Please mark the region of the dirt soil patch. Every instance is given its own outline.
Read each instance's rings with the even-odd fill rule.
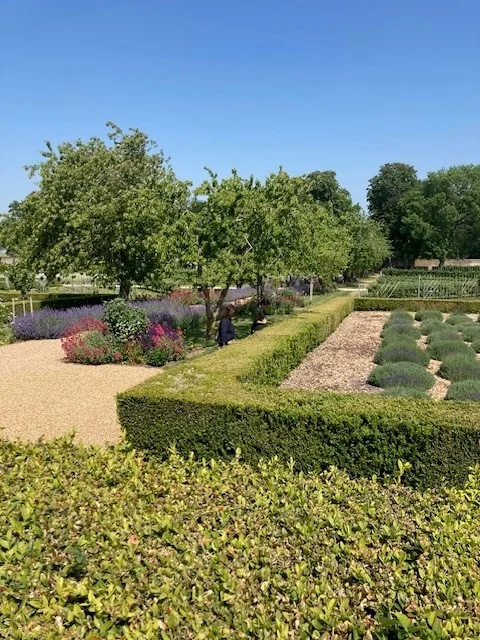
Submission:
[[[119,441],[122,437],[116,411],[116,394],[129,388],[159,373],[158,369],[139,366],[115,365],[88,366],[64,362],[59,339],[21,342],[0,347],[0,437],[12,440],[35,441],[40,438],[51,439],[76,431],[76,440],[89,444],[102,445]]]
[[[321,345],[309,354],[305,359],[280,385],[284,388],[315,390],[327,390],[339,392],[362,392],[379,393],[379,389],[370,385],[366,382],[374,366],[373,359],[381,343],[380,334],[384,325],[390,314],[386,312],[352,312],[339,326]]]

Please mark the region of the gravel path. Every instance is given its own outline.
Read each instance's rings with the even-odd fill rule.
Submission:
[[[384,324],[390,314],[386,312],[352,312],[322,344],[308,355],[299,367],[295,369],[280,386],[286,388],[315,390],[320,389],[341,392],[364,391],[374,393],[380,393],[379,389],[367,384],[366,380],[374,366],[373,358],[381,342],[380,334]]]
[[[159,373],[155,369],[137,366],[115,365],[90,366],[64,363],[59,339],[22,342],[0,347],[0,437],[12,440],[34,441],[42,437],[49,439],[70,433],[75,429],[77,440],[90,444],[101,445],[118,441],[122,435],[116,413],[116,394],[129,388]]]

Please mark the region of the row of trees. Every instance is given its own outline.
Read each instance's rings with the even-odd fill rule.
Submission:
[[[212,286],[222,286],[224,295],[234,282],[256,283],[260,291],[265,278],[293,274],[302,277],[317,277],[329,283],[340,272],[352,277],[380,266],[390,251],[380,224],[363,215],[358,205],[354,205],[348,192],[340,187],[334,172],[316,172],[302,176],[291,176],[281,169],[261,181],[253,177],[243,178],[234,169],[229,177],[221,180],[210,170],[204,182],[196,188],[176,177],[168,161],[146,134],[138,130],[123,131],[110,122],[108,140],[93,138],[85,142],[62,143],[56,150],[48,143],[41,162],[27,169],[38,180],[36,189],[22,201],[12,203],[0,226],[0,243],[20,257],[22,264],[32,269],[44,271],[49,279],[74,271],[96,274],[112,282],[119,282],[121,295],[128,296],[133,283],[147,284],[186,268],[192,285],[198,286],[205,294],[209,324],[213,321],[215,310],[211,294]]]
[[[480,254],[480,165],[462,165],[429,173],[424,180],[420,180],[414,167],[408,164],[392,163],[382,166],[378,174],[370,180],[367,196],[371,217],[384,226],[392,247],[392,257],[397,264],[408,266],[417,258],[438,258],[441,264],[447,258],[478,258]]]

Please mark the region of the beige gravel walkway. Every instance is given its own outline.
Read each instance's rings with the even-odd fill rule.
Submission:
[[[386,312],[352,312],[339,326],[320,346],[310,353],[300,365],[280,384],[284,388],[349,392],[358,391],[376,393],[381,391],[366,382],[371,371],[374,367],[373,358],[381,342],[380,335],[383,326],[390,314]]]
[[[64,363],[59,339],[22,342],[0,347],[0,438],[16,439],[33,441],[43,437],[49,439],[70,433],[75,429],[77,439],[86,443],[99,445],[119,441],[121,434],[116,414],[116,394],[157,374],[158,370],[146,367],[117,365],[90,366]]]

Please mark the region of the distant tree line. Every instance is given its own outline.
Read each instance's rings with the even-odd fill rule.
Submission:
[[[413,166],[401,163],[390,163],[382,166],[378,174],[370,180],[367,195],[370,216],[384,227],[392,248],[392,263],[401,266],[411,266],[416,258],[437,258],[441,264],[448,258],[480,258],[480,165],[461,165],[428,173],[424,180],[419,179]]]

